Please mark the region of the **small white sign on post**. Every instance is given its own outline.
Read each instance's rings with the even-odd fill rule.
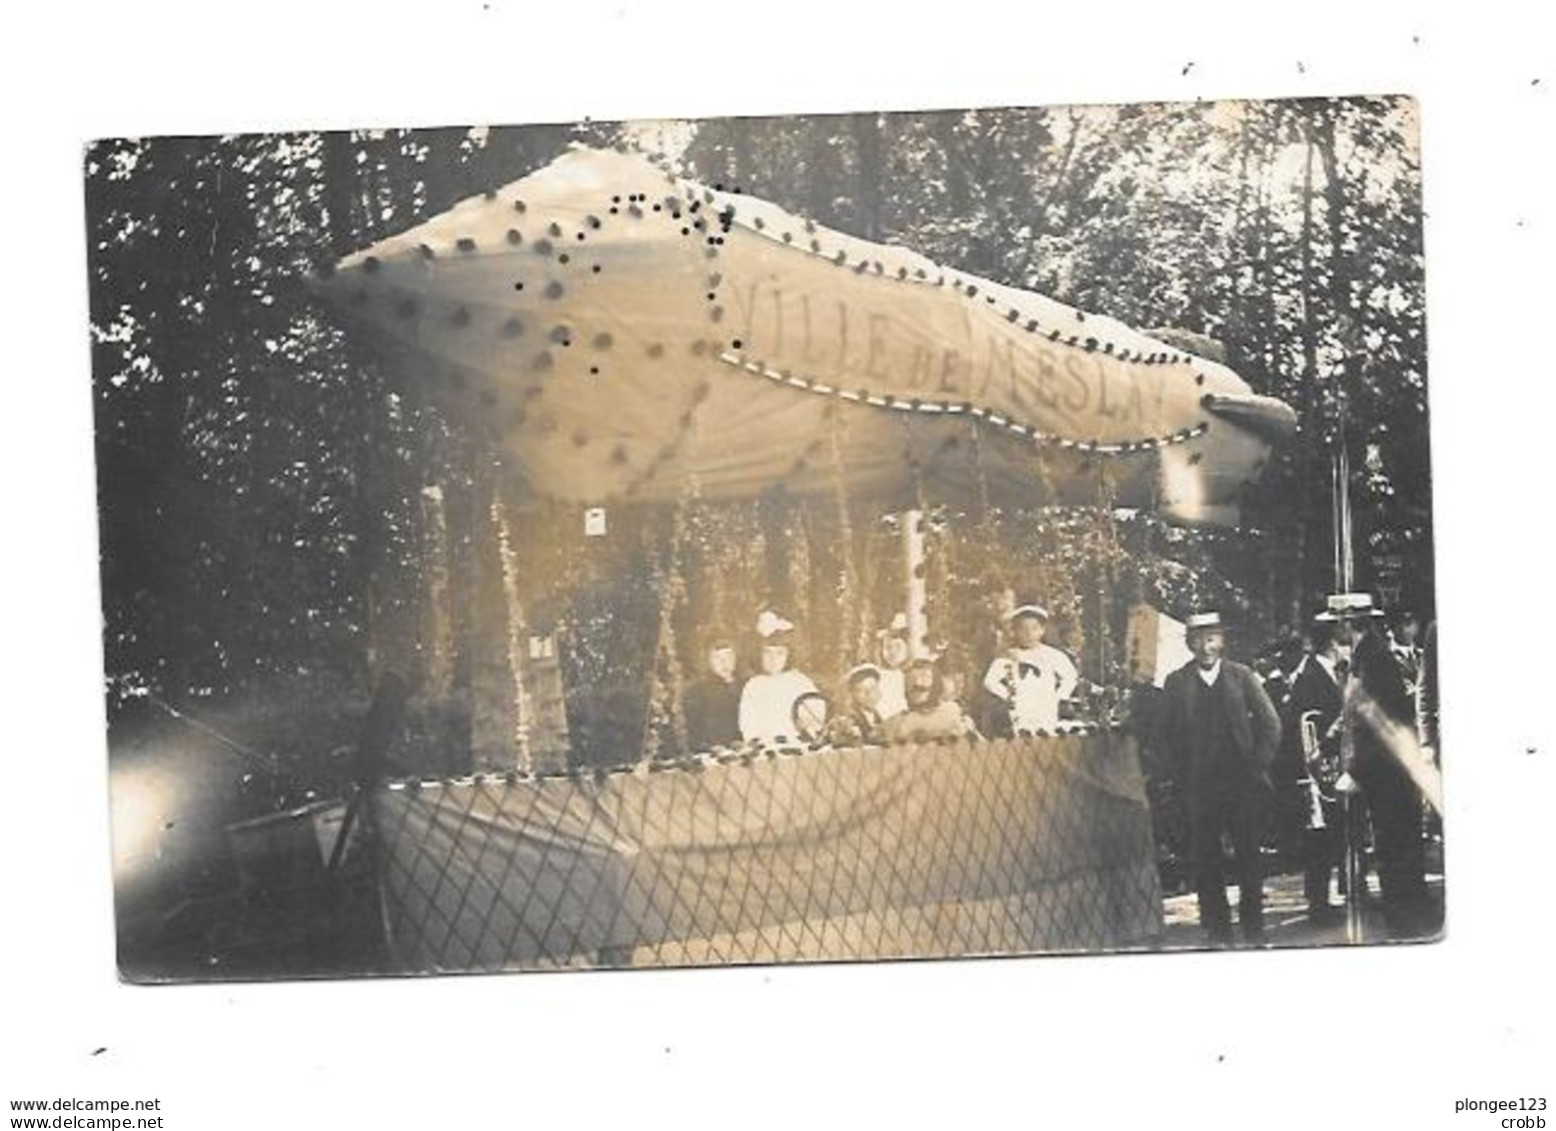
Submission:
[[[605,535],[607,531],[606,509],[602,507],[586,508],[584,516],[584,532],[587,537],[600,537]]]

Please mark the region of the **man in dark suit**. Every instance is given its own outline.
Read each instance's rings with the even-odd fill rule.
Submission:
[[[1402,762],[1416,751],[1391,748],[1407,735],[1405,745],[1414,746],[1416,703],[1408,673],[1387,638],[1382,616],[1367,593],[1336,594],[1329,599],[1329,612],[1339,618],[1340,639],[1351,644],[1351,686],[1346,694],[1356,702],[1347,707],[1352,752],[1347,770],[1364,794],[1370,812],[1383,909],[1390,933],[1397,937],[1420,937],[1434,933],[1440,926],[1440,912],[1431,900],[1425,878],[1425,857],[1422,830],[1424,798]]]
[[[1304,889],[1310,920],[1332,920],[1340,910],[1329,902],[1330,874],[1342,863],[1345,846],[1345,819],[1335,787],[1340,773],[1344,669],[1334,631],[1335,618],[1327,613],[1316,618],[1313,650],[1297,668],[1286,705],[1284,745],[1292,762],[1291,779],[1302,818],[1302,856],[1304,868]]]
[[[1222,835],[1231,840],[1239,892],[1239,922],[1245,942],[1255,946],[1264,943],[1261,839],[1272,792],[1270,771],[1280,739],[1280,720],[1257,675],[1244,665],[1224,659],[1225,631],[1219,614],[1211,612],[1192,615],[1187,622],[1187,644],[1194,658],[1166,679],[1157,716],[1155,742],[1183,785],[1201,921],[1213,946],[1230,945],[1232,936],[1222,857]]]

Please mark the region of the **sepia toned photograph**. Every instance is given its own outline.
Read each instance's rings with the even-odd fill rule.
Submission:
[[[1417,105],[1402,96],[112,139],[90,145],[85,165],[115,908],[120,977],[138,982],[1278,948],[1434,941],[1444,930],[1444,853]]]

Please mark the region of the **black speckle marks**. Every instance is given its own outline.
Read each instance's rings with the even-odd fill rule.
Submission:
[[[597,350],[604,351],[610,350],[614,344],[613,336],[607,332],[601,332],[595,336],[592,342],[593,347]]]
[[[1197,451],[1190,454],[1187,459],[1187,465],[1194,466],[1202,462],[1203,458],[1203,453]]]
[[[92,1051],[90,1055],[93,1057],[99,1056],[107,1051],[107,1046],[100,1046]],[[669,1051],[667,1047],[666,1052]]]
[[[516,199],[513,203],[513,207],[516,212],[522,214],[527,212],[527,206],[522,199]]]
[[[429,245],[424,243],[419,245],[418,250],[424,260],[431,260],[435,258],[435,250]]]
[[[546,298],[554,301],[560,299],[566,291],[563,285],[558,280],[552,280],[547,285],[544,292]]]
[[[598,376],[600,373],[600,368],[597,366],[591,366],[589,369],[589,374],[592,376]]]
[[[563,234],[560,225],[555,222],[548,225],[547,231],[550,236],[554,238],[560,238]]]
[[[969,284],[966,288],[965,293],[968,298],[976,297],[979,292],[978,286]]]
[[[1097,338],[1087,337],[1084,342],[1084,347],[1088,352],[1093,351],[1097,348],[1098,344]]]
[[[1186,77],[1195,65],[1192,60],[1184,65],[1180,73],[1181,77]]]
[[[517,246],[521,244],[523,240],[522,233],[517,229],[509,228],[506,233],[506,237],[507,241],[510,245]]]
[[[503,336],[507,338],[516,338],[522,336],[524,329],[524,324],[518,317],[510,317],[504,323],[502,329]]]
[[[734,339],[732,342],[732,348],[738,351],[739,350],[743,349],[743,340],[739,339]]]
[[[551,331],[549,335],[549,340],[554,343],[565,347],[570,345],[572,334],[570,328],[564,325],[556,325]]]
[[[553,356],[549,350],[536,354],[531,363],[531,369],[536,372],[548,372],[554,368],[555,361]]]
[[[535,241],[532,245],[532,249],[537,255],[544,256],[550,256],[554,250],[554,246],[550,240],[544,239]]]
[[[781,237],[783,242],[786,244],[791,244],[793,240],[793,235],[789,232],[784,232]]]
[[[457,249],[463,253],[474,253],[477,249],[477,245],[475,240],[470,237],[460,237],[456,243]]]
[[[1196,386],[1204,386],[1206,379],[1204,373],[1196,373],[1194,378]]]
[[[819,240],[813,239],[809,243],[810,249],[813,253],[820,253],[821,247]]]
[[[591,229],[598,230],[602,227],[602,222],[597,216],[589,215],[586,219],[586,223]],[[581,234],[579,238],[583,238]]]
[[[597,263],[591,266],[591,272],[594,274],[600,274],[602,270],[602,266]]]

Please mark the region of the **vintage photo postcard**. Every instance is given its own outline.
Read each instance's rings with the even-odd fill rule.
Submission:
[[[1418,123],[1409,97],[1350,98],[100,140],[85,161],[118,946],[122,977],[144,981],[1312,946],[1434,940],[1443,930],[1443,864]]]

